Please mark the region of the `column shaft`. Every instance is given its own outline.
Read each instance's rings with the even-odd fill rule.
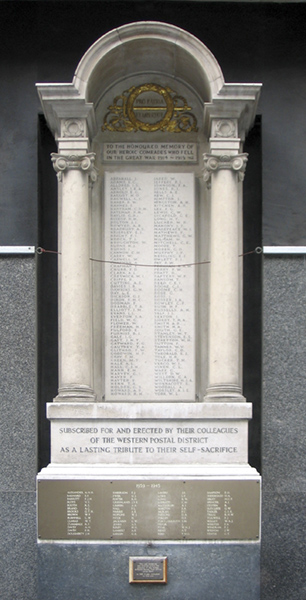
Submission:
[[[241,347],[240,325],[242,318],[242,312],[240,286],[239,249],[240,245],[239,184],[238,162],[235,163],[236,157],[231,158],[227,157],[227,162],[211,157],[215,161],[211,174],[211,249],[210,282],[209,335],[208,386],[205,401],[243,401],[240,377]],[[241,155],[243,159],[241,165],[245,165],[246,159],[245,155]]]
[[[56,155],[57,159],[53,159],[55,168],[59,173],[61,189],[61,252],[59,264],[59,382],[58,401],[71,400],[93,401],[94,397],[92,386],[92,350],[91,299],[89,225],[89,193],[88,170],[91,161],[86,157],[80,157],[77,162],[62,162],[66,159]]]

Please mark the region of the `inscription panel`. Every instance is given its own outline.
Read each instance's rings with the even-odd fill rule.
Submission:
[[[194,143],[186,143],[182,142],[176,143],[150,143],[132,142],[130,143],[104,143],[102,147],[102,160],[106,162],[126,163],[130,162],[153,163],[167,162],[176,163],[197,163],[197,145]]]
[[[167,464],[172,463],[176,464],[247,463],[247,431],[248,425],[246,420],[233,420],[229,421],[217,420],[206,421],[202,420],[121,420],[70,420],[65,422],[56,420],[51,422],[52,434],[52,454],[51,459],[53,463],[110,463],[143,464],[158,463]]]
[[[112,264],[106,264],[105,288],[106,340],[106,400],[128,400],[149,401],[168,400],[193,401],[195,397],[195,267],[176,266],[195,263],[195,246],[194,175],[189,173],[117,173],[105,173],[105,259]]]
[[[200,480],[131,480],[127,481],[85,480],[38,480],[38,534],[41,539],[48,540],[194,540],[218,540],[259,539],[260,484],[259,480]]]

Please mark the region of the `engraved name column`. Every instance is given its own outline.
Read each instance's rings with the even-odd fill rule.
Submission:
[[[209,328],[209,351],[208,384],[205,401],[246,401],[242,395],[241,378],[241,322],[242,316],[240,270],[239,260],[241,229],[240,201],[242,184],[248,156],[240,152],[241,142],[237,137],[237,123],[233,120],[212,121],[212,137],[210,141],[210,154],[204,155],[204,179],[211,188],[211,262]]]
[[[59,154],[52,153],[52,161],[59,180],[59,238],[59,362],[59,389],[56,401],[94,401],[92,385],[91,301],[89,239],[89,198],[91,185],[96,179],[94,164],[95,155],[88,152],[88,138],[84,138],[84,127],[81,121],[71,119],[62,124],[62,136],[59,140]]]

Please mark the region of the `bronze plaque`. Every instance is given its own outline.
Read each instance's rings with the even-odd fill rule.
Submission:
[[[101,480],[59,480],[38,480],[38,535],[41,540],[113,540],[118,541],[145,540],[257,540],[259,536],[260,512],[260,480]]]
[[[167,557],[129,557],[129,583],[167,583]]]

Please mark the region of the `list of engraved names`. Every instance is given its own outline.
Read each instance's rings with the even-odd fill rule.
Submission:
[[[225,480],[213,481],[209,479],[201,481],[189,479],[171,480],[113,480],[85,480],[71,481],[67,480],[41,481],[39,485],[38,508],[39,535],[43,539],[95,540],[104,539],[120,540],[167,539],[172,540],[184,539],[188,540],[205,539],[257,539],[259,532],[260,480]]]
[[[175,266],[195,263],[194,175],[189,173],[106,172],[105,177],[105,259],[111,263],[106,265],[105,289],[106,339],[108,350],[106,354],[106,400],[195,400],[195,266]]]

